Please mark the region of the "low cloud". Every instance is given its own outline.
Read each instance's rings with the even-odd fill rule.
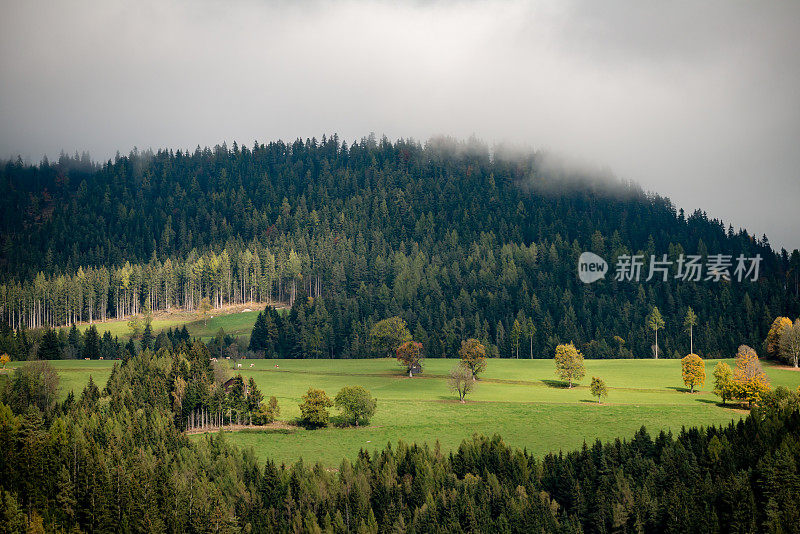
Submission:
[[[800,74],[794,55],[800,41],[800,4],[736,2],[687,3],[603,2],[529,2],[490,0],[486,2],[183,2],[5,2],[0,24],[0,158],[19,153],[35,162],[44,154],[88,150],[99,160],[134,148],[187,148],[235,141],[246,143],[337,133],[349,141],[373,132],[423,141],[441,135],[466,139],[473,134],[491,145],[509,143],[573,156],[667,196],[689,211],[699,207],[735,226],[766,234],[777,246],[799,247],[800,152],[794,146],[800,135],[800,107],[795,103]]]

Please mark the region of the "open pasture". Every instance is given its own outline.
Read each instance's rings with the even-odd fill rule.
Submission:
[[[332,399],[344,385],[362,385],[378,399],[377,413],[368,427],[340,428],[333,425],[323,429],[307,430],[302,428],[244,431],[227,434],[227,438],[242,446],[252,447],[259,457],[290,463],[302,457],[306,461],[320,461],[327,466],[336,467],[343,456],[353,459],[359,449],[381,448],[388,442],[403,441],[434,444],[438,440],[443,449],[449,450],[474,433],[499,434],[509,443],[541,455],[550,451],[571,450],[598,439],[628,438],[643,425],[653,434],[661,430],[679,431],[682,426],[725,424],[742,416],[744,411],[718,405],[719,399],[712,392],[711,377],[716,360],[706,361],[707,382],[699,391],[691,395],[682,384],[679,360],[586,360],[586,376],[577,387],[568,389],[555,378],[553,360],[490,360],[486,372],[464,405],[448,389],[446,374],[455,361],[432,359],[426,361],[423,375],[409,379],[393,360],[245,360],[240,371],[245,377],[253,377],[265,396],[276,395],[281,409],[280,419],[290,421],[298,417],[300,398],[310,386],[324,389]],[[800,373],[764,363],[773,385],[784,385],[793,388],[800,386]],[[609,396],[599,405],[589,392],[588,385],[593,375],[603,378],[609,387]]]
[[[706,360],[707,384],[691,395],[682,383],[679,360],[586,360],[586,376],[576,388],[568,389],[555,377],[553,360],[489,360],[487,370],[464,405],[448,389],[446,377],[455,360],[427,359],[423,375],[409,379],[392,359],[347,360],[264,360],[242,360],[241,374],[246,378],[253,377],[266,398],[274,394],[280,403],[280,421],[292,421],[300,415],[298,403],[308,387],[323,388],[332,399],[344,385],[362,385],[378,399],[378,409],[369,426],[354,428],[330,427],[312,430],[284,425],[273,430],[249,430],[226,433],[226,438],[244,447],[252,447],[260,459],[272,458],[281,463],[291,463],[301,458],[335,468],[343,457],[354,458],[359,449],[381,448],[388,442],[439,443],[447,451],[474,433],[499,434],[509,443],[540,455],[550,451],[571,450],[598,439],[628,438],[643,425],[654,435],[661,430],[679,431],[682,426],[725,424],[742,416],[746,411],[720,406],[711,385],[714,360]],[[106,383],[113,361],[52,361],[61,376],[60,395],[63,399],[71,388],[78,394],[91,374],[100,387]],[[800,372],[763,362],[773,386],[799,387]],[[599,405],[587,389],[593,375],[605,379],[610,395]],[[335,424],[337,409],[330,410]],[[203,439],[201,434],[191,439]]]
[[[206,322],[195,313],[179,311],[158,314],[153,317],[151,325],[154,336],[163,330],[186,326],[190,336],[202,338],[206,340],[215,336],[221,327],[229,335],[249,339],[254,323],[259,312],[263,310],[263,305],[255,306],[251,308],[239,308],[252,310],[251,311],[231,310],[214,310],[209,312]],[[121,340],[126,340],[130,337],[131,333],[127,318],[125,319],[94,323],[101,336],[106,330]],[[81,323],[78,328],[83,332],[89,327],[89,323]]]

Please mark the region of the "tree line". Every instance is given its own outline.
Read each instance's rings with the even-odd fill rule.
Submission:
[[[125,264],[112,270],[104,266],[81,268],[75,273],[46,276],[40,271],[33,280],[0,284],[0,319],[17,328],[39,328],[124,318],[142,313],[178,309],[195,312],[205,298],[214,309],[231,304],[294,301],[298,284],[306,284],[306,294],[315,295],[320,291],[318,279],[314,276],[303,278],[302,273],[309,273],[310,258],[293,250],[273,254],[268,247],[253,242],[253,247],[223,249],[219,254],[209,251],[202,254],[193,251],[182,261],[152,259],[148,264]]]

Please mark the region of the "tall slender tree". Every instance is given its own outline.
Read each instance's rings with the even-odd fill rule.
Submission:
[[[684,328],[689,331],[690,337],[690,354],[694,354],[693,345],[693,327],[697,325],[697,316],[694,312],[690,306],[687,310],[686,315],[684,319]]]
[[[646,319],[646,326],[655,333],[655,343],[653,351],[655,359],[658,359],[659,352],[658,339],[658,331],[665,327],[665,322],[657,307],[654,307]]]

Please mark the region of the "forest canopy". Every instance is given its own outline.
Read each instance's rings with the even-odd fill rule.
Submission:
[[[180,151],[136,152],[96,165],[83,155],[30,166],[13,160],[0,167],[0,227],[3,254],[0,260],[0,316],[14,328],[68,324],[178,307],[194,311],[206,296],[214,306],[245,302],[293,304],[299,294],[316,299],[307,311],[327,323],[315,325],[314,357],[362,357],[370,353],[369,331],[382,318],[400,316],[430,357],[457,356],[461,340],[474,337],[486,346],[488,356],[550,357],[557,344],[573,342],[588,358],[650,356],[652,339],[644,318],[657,305],[666,324],[658,336],[661,357],[679,357],[689,353],[689,338],[683,330],[682,320],[690,306],[699,317],[693,332],[694,350],[705,357],[730,356],[742,342],[758,347],[776,315],[797,316],[800,253],[774,252],[768,241],[728,227],[699,211],[687,216],[666,198],[644,192],[635,184],[580,175],[544,163],[544,154],[492,152],[480,143],[437,139],[425,143],[369,138],[348,145],[334,136],[316,139]],[[577,258],[585,249],[607,258],[628,254],[676,258],[681,254],[763,257],[758,282],[681,281],[621,282],[610,278],[588,286],[576,277]],[[535,325],[529,337],[514,329],[514,322]]]

